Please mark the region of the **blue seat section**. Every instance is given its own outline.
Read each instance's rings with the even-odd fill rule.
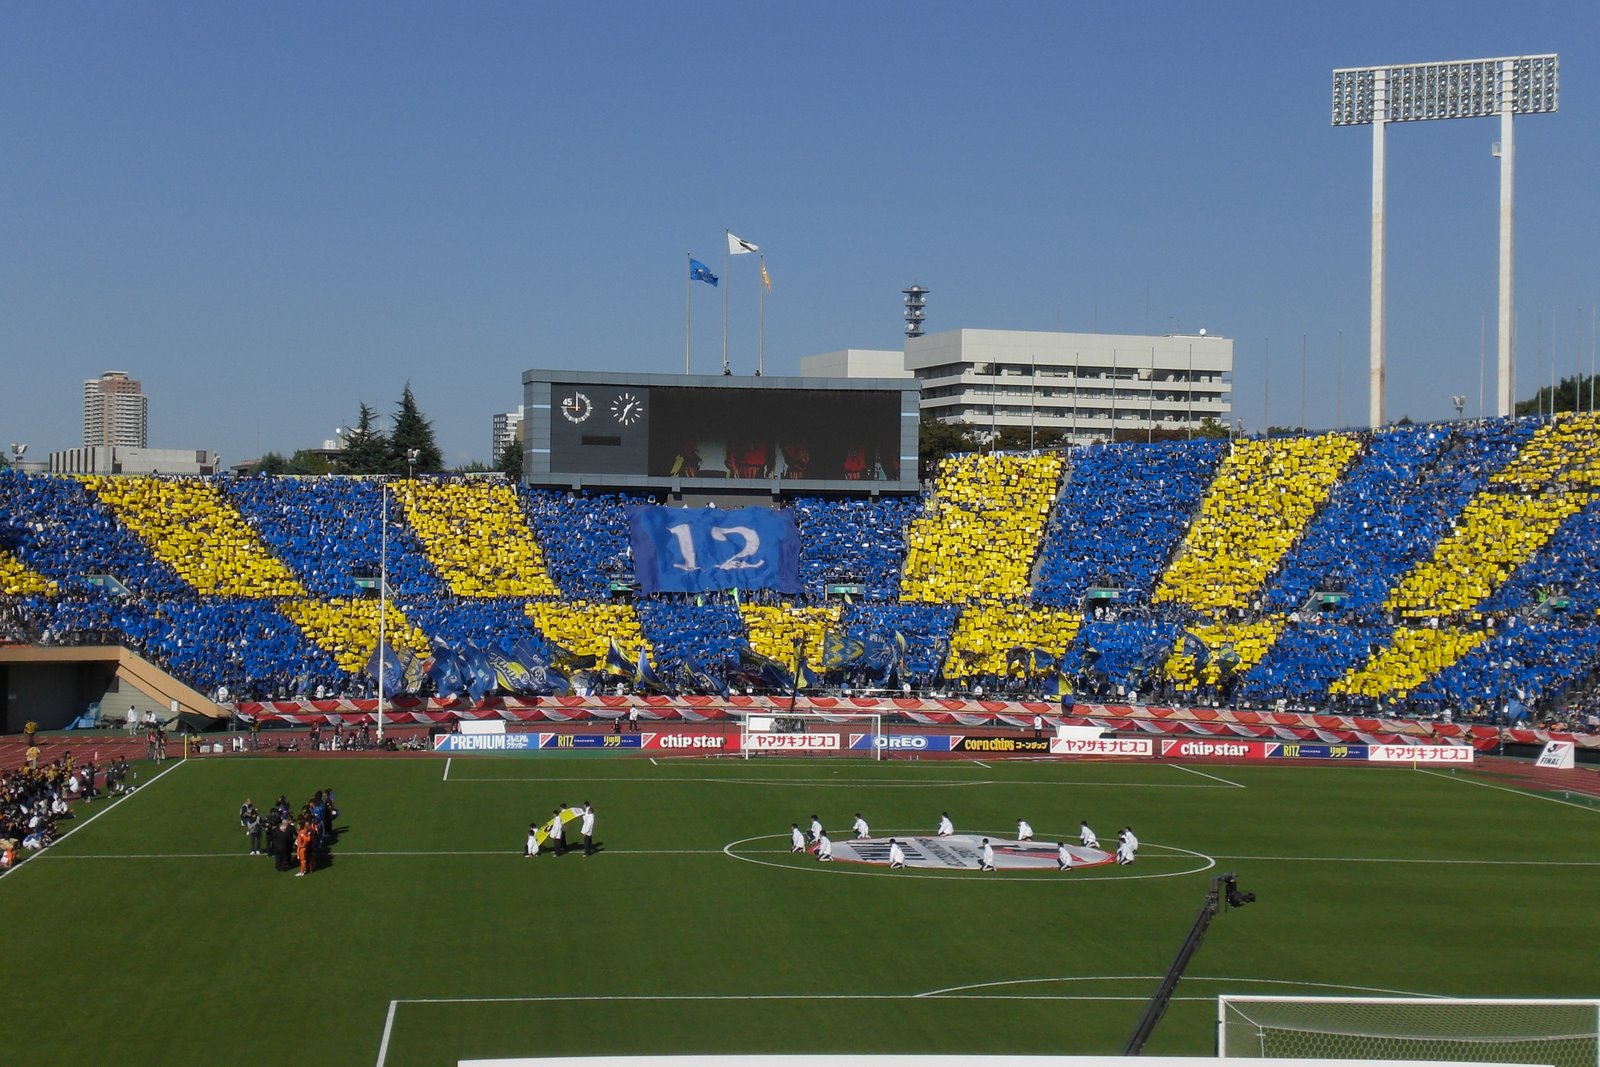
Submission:
[[[1337,485],[1324,509],[1313,519],[1299,543],[1288,553],[1271,585],[1264,605],[1268,611],[1291,611],[1301,606],[1313,590],[1342,589],[1350,594],[1345,610],[1367,617],[1380,608],[1388,592],[1414,563],[1427,558],[1467,501],[1484,486],[1491,474],[1510,459],[1533,430],[1533,423],[1498,419],[1479,424],[1395,427],[1373,435],[1365,454]]]
[[[535,489],[519,489],[526,516],[543,552],[547,570],[565,598],[579,600],[605,600],[608,595],[610,580],[633,578],[627,514],[628,506],[654,503],[652,498],[615,494],[581,494]]]
[[[262,476],[216,480],[274,555],[286,562],[312,596],[345,597],[362,595],[355,576],[377,577],[384,557],[381,483],[376,480],[349,478],[307,478]],[[436,596],[448,592],[420,543],[405,522],[403,508],[391,498],[388,519],[387,574],[391,592],[402,596]]]
[[[1600,611],[1600,496],[1563,523],[1549,542],[1526,563],[1515,571],[1509,580],[1482,604],[1481,610],[1515,612],[1537,606],[1550,596],[1559,592],[1570,599],[1567,619],[1594,619]]]
[[[1313,625],[1287,627],[1267,655],[1243,675],[1235,691],[1236,698],[1259,703],[1268,703],[1282,699],[1298,704],[1326,701],[1329,685],[1352,668],[1364,663],[1370,651],[1386,644],[1393,631],[1386,626]]]
[[[265,600],[168,598],[161,601],[101,596],[81,598],[30,598],[28,609],[58,637],[99,633],[109,634],[193,687],[208,694],[225,684],[236,698],[264,698],[312,693],[320,683],[332,691],[353,692],[356,683],[338,667],[331,655],[308,640],[298,626]]]
[[[1090,587],[1099,586],[1118,588],[1147,596],[1178,545],[1227,448],[1226,439],[1205,439],[1152,445],[1127,443],[1076,449],[1063,493],[1054,507],[1040,554],[1033,598],[1039,605],[1075,607]]]
[[[956,617],[956,608],[944,605],[883,604],[857,604],[847,607],[840,620],[847,639],[861,642],[871,648],[885,641],[892,642],[897,631],[908,641],[905,663],[911,675],[931,679],[942,666],[943,657],[948,648]]]
[[[702,669],[720,675],[722,666],[737,662],[739,648],[746,642],[745,627],[736,607],[728,604],[699,604],[661,600],[639,600],[635,605],[644,635],[652,648],[652,661],[658,675],[671,685],[679,681],[679,669],[690,661]]]
[[[906,556],[906,526],[925,506],[921,497],[905,496],[871,500],[855,499],[829,500],[812,497],[798,498],[792,502],[801,543],[800,570],[804,599],[820,602],[827,584],[835,582],[859,582],[865,586],[867,600],[892,600],[898,596],[900,576]]]
[[[14,552],[23,563],[53,580],[66,592],[94,592],[85,576],[110,573],[133,592],[155,596],[181,595],[193,590],[164,563],[157,559],[143,542],[123,525],[75,478],[23,474],[8,468],[0,469],[0,544]]]
[[[1475,701],[1492,711],[1503,711],[1509,698],[1530,705],[1558,694],[1568,684],[1580,680],[1594,670],[1600,653],[1600,626],[1571,627],[1544,621],[1514,620],[1448,668],[1419,687],[1413,695],[1415,701],[1435,701],[1454,709]]]
[[[410,622],[422,630],[432,645],[442,640],[458,650],[468,645],[486,651],[493,650],[502,638],[510,641],[531,640],[538,649],[549,655],[554,649],[523,609],[525,601],[518,599],[463,599],[451,597],[403,600],[399,605]]]
[[[1086,620],[1063,656],[1062,668],[1070,676],[1082,676],[1082,672],[1099,673],[1109,685],[1134,689],[1154,671],[1158,672],[1176,643],[1181,627],[1175,622],[1158,619],[1125,617],[1117,620]]]

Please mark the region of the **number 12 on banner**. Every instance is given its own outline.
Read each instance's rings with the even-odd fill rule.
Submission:
[[[757,569],[766,565],[764,560],[756,556],[762,546],[761,538],[755,530],[746,526],[714,526],[709,529],[709,536],[714,542],[725,543],[736,540],[741,544],[736,554],[712,566],[718,570],[734,570]],[[693,536],[693,527],[687,523],[679,523],[666,528],[672,536],[682,561],[671,564],[676,571],[693,572],[701,570]]]

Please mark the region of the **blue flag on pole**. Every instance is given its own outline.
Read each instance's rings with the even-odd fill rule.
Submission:
[[[704,282],[714,287],[718,285],[719,279],[700,261],[690,258],[689,263],[690,279]]]

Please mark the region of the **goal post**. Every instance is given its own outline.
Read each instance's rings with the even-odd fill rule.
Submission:
[[[889,746],[878,742],[883,736],[883,714],[876,712],[823,712],[808,709],[800,710],[747,713],[740,719],[740,753],[746,760],[753,755],[825,756],[851,755],[872,759],[883,759]]]
[[[1221,1058],[1296,1058],[1478,1062],[1548,1065],[1552,1067],[1600,1067],[1600,999],[1561,999],[1275,996],[1222,995],[1218,997],[1217,1050]]]

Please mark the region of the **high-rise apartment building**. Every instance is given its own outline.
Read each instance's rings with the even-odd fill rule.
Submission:
[[[86,380],[84,384],[84,426],[83,445],[88,447],[148,448],[148,423],[147,398],[143,395],[140,382],[129,378],[124,371],[108,371],[98,378]]]
[[[497,463],[506,446],[513,441],[521,439],[524,420],[524,409],[520,407],[515,411],[494,414],[492,418],[492,450],[490,456],[491,465]]]

